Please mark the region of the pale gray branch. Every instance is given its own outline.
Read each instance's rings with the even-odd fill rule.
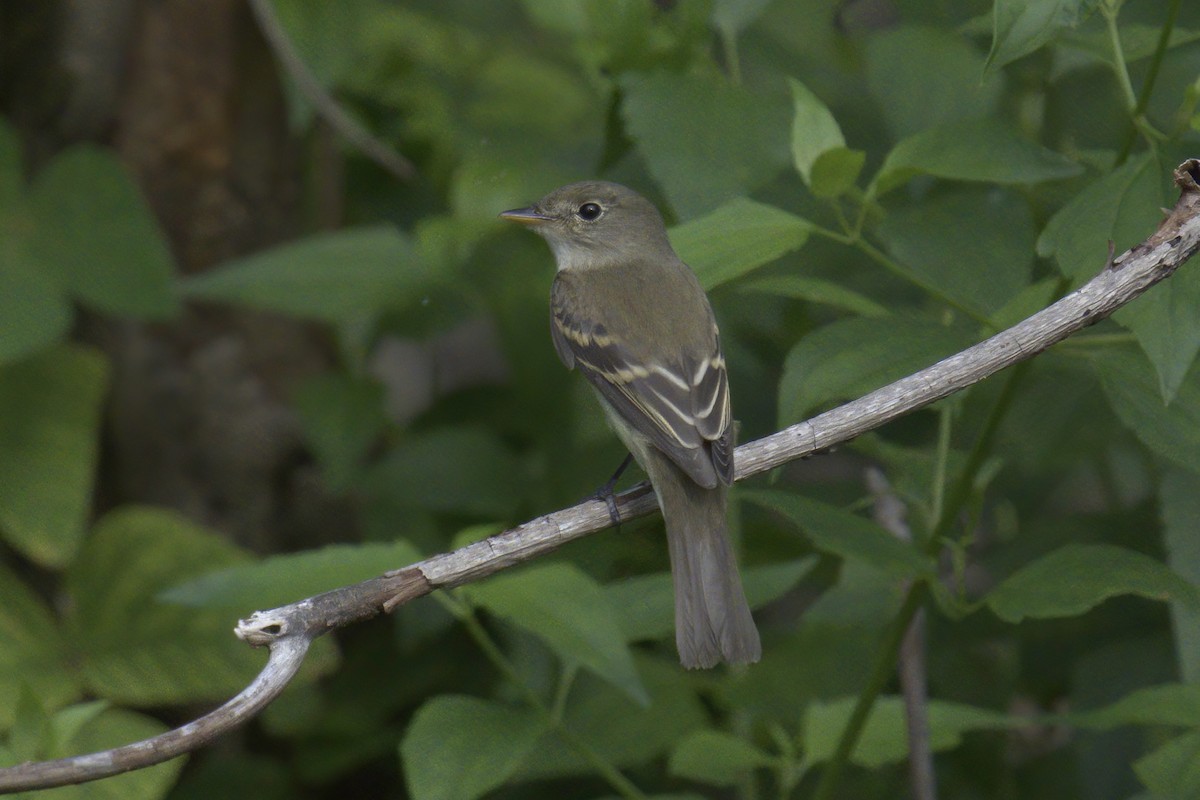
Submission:
[[[282,690],[294,673],[312,637],[391,609],[437,589],[457,587],[557,549],[560,545],[612,526],[605,502],[592,500],[536,519],[485,540],[428,559],[368,581],[254,615],[238,624],[237,634],[252,644],[271,646],[269,665],[248,689],[221,708],[190,724],[143,742],[92,755],[0,769],[0,793],[83,782],[150,765],[198,748],[215,736],[245,721]],[[847,441],[960,390],[1040,352],[1105,317],[1166,277],[1200,248],[1200,161],[1188,160],[1175,173],[1182,197],[1152,237],[1106,264],[1095,278],[1049,307],[981,343],[863,397],[736,449],[736,479],[741,480]],[[623,520],[643,516],[657,509],[649,485],[640,484],[615,498]]]

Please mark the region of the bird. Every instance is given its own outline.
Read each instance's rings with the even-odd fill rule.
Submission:
[[[694,272],[674,253],[661,215],[655,205],[631,188],[607,181],[584,181],[560,187],[528,207],[501,212],[501,218],[526,226],[546,239],[557,264],[550,300],[552,343],[566,368],[578,370],[593,388],[608,422],[649,477],[664,518],[674,587],[676,643],[681,666],[690,669],[757,662],[761,656],[761,642],[744,591],[728,533],[727,496],[734,474],[734,435],[727,371],[712,307]]]

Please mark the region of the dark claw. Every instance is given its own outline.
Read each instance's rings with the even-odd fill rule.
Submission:
[[[620,513],[616,503],[614,489],[618,480],[633,460],[632,454],[628,454],[608,481],[593,493],[593,498],[605,502],[612,523],[617,527],[621,524]]]

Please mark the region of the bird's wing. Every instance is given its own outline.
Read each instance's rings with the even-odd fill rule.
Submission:
[[[669,364],[655,363],[642,358],[628,343],[617,340],[600,322],[580,314],[573,292],[563,280],[555,279],[551,300],[552,334],[556,350],[567,368],[576,367],[628,423],[643,435],[702,486],[711,488],[719,483],[731,484],[733,476],[731,418],[727,373],[714,322],[710,346],[700,355]]]

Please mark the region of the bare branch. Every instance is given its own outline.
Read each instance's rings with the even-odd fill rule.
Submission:
[[[928,715],[927,670],[926,666],[925,609],[921,608],[914,616],[904,636],[898,655],[898,671],[905,711],[906,728],[908,740],[911,793],[914,800],[936,800],[937,792]],[[894,492],[884,473],[876,468],[869,468],[866,474],[866,484],[873,498],[873,514],[875,521],[902,541],[911,542],[913,537],[907,521],[907,509]]]
[[[260,30],[284,70],[321,118],[338,134],[375,163],[399,179],[408,181],[415,177],[416,171],[413,163],[381,141],[346,113],[336,100],[315,77],[303,60],[280,23],[270,0],[249,0]]]
[[[605,502],[591,500],[531,521],[490,538],[357,584],[254,615],[238,624],[237,634],[251,644],[272,648],[268,666],[245,692],[205,717],[154,739],[93,755],[0,769],[0,793],[84,782],[157,763],[194,749],[252,716],[290,680],[312,637],[389,610],[437,589],[457,587],[557,549],[561,545],[612,526]],[[1191,159],[1174,173],[1182,196],[1152,237],[1104,265],[1099,275],[1049,307],[981,343],[863,397],[736,449],[736,479],[741,480],[844,442],[960,390],[1034,355],[1104,318],[1169,276],[1200,248],[1200,160]],[[650,486],[642,483],[615,498],[623,520],[646,516],[657,508]]]

